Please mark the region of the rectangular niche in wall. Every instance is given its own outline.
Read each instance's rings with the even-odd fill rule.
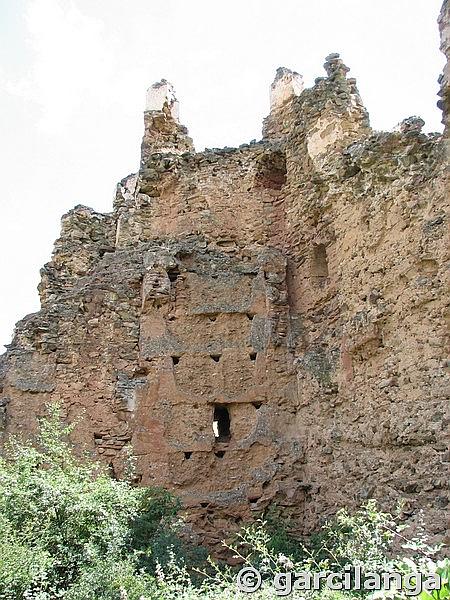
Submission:
[[[327,256],[326,247],[324,244],[315,244],[312,248],[311,277],[328,277],[328,260]]]
[[[230,441],[231,437],[231,422],[229,410],[226,405],[214,405],[213,422],[213,429],[216,442],[226,442]]]

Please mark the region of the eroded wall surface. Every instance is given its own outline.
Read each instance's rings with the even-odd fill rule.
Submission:
[[[264,124],[264,137],[259,143],[196,153],[185,127],[178,122],[178,106],[169,83],[162,81],[148,96],[140,170],[118,183],[113,212],[104,215],[80,205],[65,215],[51,261],[43,267],[40,290],[42,310],[18,322],[14,339],[0,363],[0,429],[3,442],[9,433],[32,434],[49,401],[58,399],[68,420],[83,416],[72,437],[79,450],[87,448],[109,465],[113,476],[124,477],[131,452],[136,456],[135,483],[166,486],[181,496],[192,531],[219,552],[222,537],[275,502],[301,535],[310,532],[341,506],[355,506],[373,496],[390,509],[402,499],[404,517],[413,524],[423,519],[430,533],[445,539],[448,471],[448,363],[446,359],[447,184],[445,135],[421,133],[423,122],[416,116],[404,120],[395,132],[373,132],[354,80],[337,54],[328,56],[325,65],[326,77],[317,79],[313,88],[302,90],[300,75],[282,68],[272,87],[272,110]],[[448,50],[447,3],[440,18],[444,51]],[[441,77],[441,106],[447,119],[447,74]]]

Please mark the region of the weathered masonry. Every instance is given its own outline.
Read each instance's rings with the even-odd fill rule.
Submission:
[[[326,57],[326,75],[304,90],[300,74],[280,68],[271,89],[271,107],[260,142],[196,153],[185,127],[178,121],[178,105],[171,85],[164,80],[149,88],[140,169],[119,182],[112,212],[104,215],[80,205],[65,215],[51,261],[42,269],[41,310],[18,323],[12,344],[0,361],[0,433],[32,433],[49,400],[59,400],[69,421],[85,413],[72,438],[80,449],[87,446],[121,478],[131,449],[137,460],[136,481],[143,485],[164,485],[181,495],[192,529],[213,548],[226,533],[274,502],[293,519],[299,533],[308,533],[340,506],[355,506],[372,496],[391,508],[404,498],[404,516],[414,523],[423,516],[431,534],[445,538],[449,455],[445,438],[448,426],[448,363],[446,359],[446,262],[448,258],[447,214],[448,66],[441,79],[441,102],[446,128],[444,135],[421,133],[422,119],[410,116],[393,132],[373,132],[354,81],[337,53]],[[442,50],[449,55],[448,6],[445,2],[441,16]]]

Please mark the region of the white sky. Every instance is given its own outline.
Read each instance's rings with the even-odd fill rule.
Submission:
[[[50,259],[54,239],[58,236],[61,215],[79,202],[105,212],[111,210],[114,183],[137,168],[142,130],[142,113],[146,88],[163,76],[174,83],[181,108],[181,121],[188,126],[197,148],[232,146],[260,137],[262,119],[268,112],[268,90],[277,66],[287,66],[302,73],[308,86],[323,73],[324,57],[337,50],[355,77],[375,129],[391,129],[403,118],[417,113],[426,120],[426,131],[441,131],[440,114],[436,106],[437,78],[443,67],[436,21],[442,0],[159,0],[0,0],[0,338],[0,345],[10,341],[15,321],[39,308],[37,289],[40,267]]]

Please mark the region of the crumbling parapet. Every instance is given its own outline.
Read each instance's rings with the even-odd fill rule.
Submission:
[[[300,74],[285,67],[279,67],[276,72],[274,80],[270,87],[270,112],[263,123],[263,139],[274,139],[284,137],[289,131],[285,128],[286,116],[290,112],[294,98],[300,95],[303,90],[303,79]]]
[[[344,81],[346,78],[346,76],[350,69],[344,64],[338,53],[332,53],[325,58],[324,68],[326,72],[329,79],[337,81],[338,80]]]
[[[340,149],[370,131],[368,114],[363,104],[354,78],[347,78],[348,68],[336,52],[326,56],[324,67],[328,77],[317,77],[314,87],[304,90],[301,75],[284,68],[279,68],[271,88],[271,112],[264,122],[263,129],[264,139],[281,141],[293,136],[298,137],[299,133],[307,137],[308,153],[319,169],[322,167],[323,155],[328,155],[332,149]]]
[[[322,172],[327,170],[326,164],[336,152],[340,151],[351,143],[365,137],[370,133],[369,118],[358,91],[355,78],[347,78],[348,68],[337,53],[332,53],[325,58],[324,68],[327,74],[327,78],[317,78],[309,96],[298,109],[298,114],[304,115],[304,127],[295,134],[305,135],[307,153],[317,170]]]
[[[60,237],[55,241],[52,260],[41,269],[41,281],[38,288],[42,305],[55,300],[63,291],[71,288],[77,279],[87,274],[91,269],[105,253],[114,251],[115,219],[111,214],[98,213],[91,208],[79,204],[62,217]]]
[[[420,134],[425,123],[421,117],[417,116],[411,116],[403,119],[393,130],[403,134],[407,134],[410,136],[414,136]]]
[[[154,84],[148,89],[146,99],[146,106],[144,114],[144,134],[141,149],[141,167],[145,167],[150,155],[157,153],[182,154],[194,150],[192,139],[188,135],[187,128],[179,123],[179,104],[176,98],[173,86],[167,80],[163,79]]]
[[[179,122],[179,103],[175,95],[175,91],[173,85],[165,79],[162,79],[151,86],[147,89],[145,112],[152,111],[163,111],[166,104],[170,112],[170,114],[174,121]]]
[[[276,72],[276,75],[270,89],[270,111],[272,112],[278,109],[286,103],[292,100],[295,96],[299,96],[303,90],[304,85],[302,76],[300,74],[285,67],[279,67]]]

